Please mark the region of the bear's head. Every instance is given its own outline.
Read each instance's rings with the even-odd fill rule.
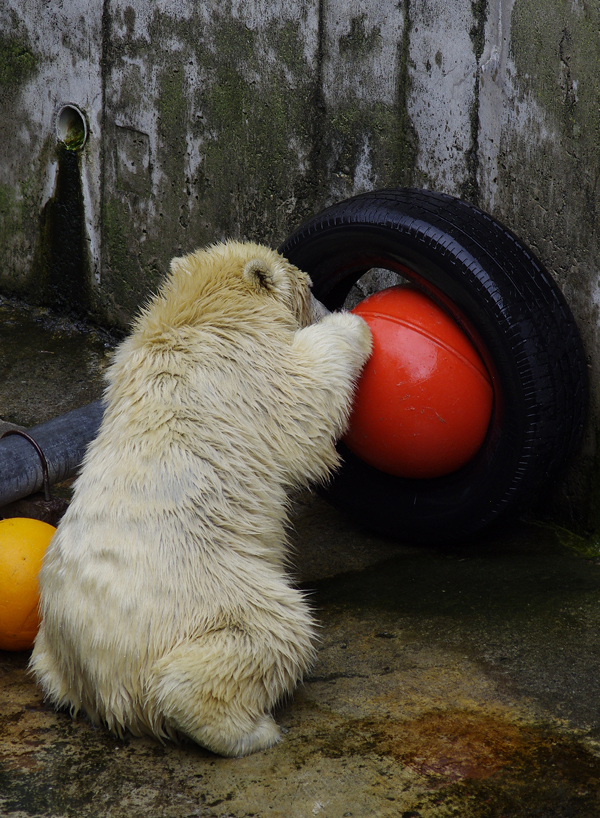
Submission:
[[[224,318],[225,314],[239,317],[249,310],[262,309],[288,315],[297,327],[304,327],[320,319],[327,311],[312,295],[310,277],[272,249],[260,244],[230,240],[202,249],[183,257],[172,259],[171,274],[162,289],[156,305],[165,319],[165,311],[169,313],[167,321],[171,326],[208,320],[218,314]]]
[[[246,262],[242,271],[242,278],[253,293],[274,298],[283,304],[295,317],[300,327],[307,326],[317,319],[316,299],[312,296],[311,289],[312,283],[309,276],[288,262],[285,258],[269,250],[268,254],[263,252]]]

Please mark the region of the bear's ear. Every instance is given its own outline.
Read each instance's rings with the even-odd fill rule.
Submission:
[[[254,290],[258,292],[265,290],[272,293],[276,288],[276,274],[268,262],[262,259],[254,259],[246,263],[243,272],[243,277]]]

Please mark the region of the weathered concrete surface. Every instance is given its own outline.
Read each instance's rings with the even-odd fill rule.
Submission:
[[[99,320],[123,326],[166,271],[171,256],[228,236],[258,239],[277,246],[295,226],[330,203],[364,190],[407,185],[435,188],[471,200],[506,223],[534,248],[559,281],[578,320],[590,358],[592,402],[586,445],[553,503],[563,520],[585,532],[600,528],[597,438],[600,413],[598,180],[600,109],[600,8],[591,2],[551,0],[400,0],[314,0],[300,5],[289,0],[199,3],[188,0],[65,2],[2,0],[0,7],[0,210],[1,288],[45,303],[92,312]],[[69,151],[57,136],[57,116],[66,102],[80,107],[89,135],[81,151]]]
[[[56,116],[66,102],[82,108],[90,135],[73,162],[81,181],[82,230],[86,245],[81,259],[90,307],[107,320],[126,322],[175,254],[224,236],[244,236],[279,243],[296,224],[328,203],[363,190],[410,184],[435,188],[470,199],[504,220],[537,250],[564,287],[588,334],[595,327],[597,236],[598,96],[598,8],[587,3],[499,0],[375,3],[370,0],[298,4],[287,1],[200,4],[182,0],[149,4],[126,0],[103,3],[45,3],[40,0],[4,0],[0,7],[3,67],[0,77],[3,134],[0,165],[3,265],[0,276],[3,288],[38,290],[60,260],[52,231],[60,220],[59,172],[66,161],[56,136]]]
[[[314,496],[304,495],[296,501],[293,517],[294,572],[310,596],[322,628],[317,663],[292,700],[281,706],[276,716],[287,731],[281,745],[246,759],[222,760],[195,746],[162,745],[149,740],[119,739],[47,707],[26,671],[28,654],[0,653],[0,815],[15,818],[135,818],[145,816],[221,818],[343,818],[451,818],[596,818],[600,813],[600,552],[595,545],[555,528],[523,522],[469,546],[435,549],[415,548],[385,540],[359,528]],[[65,322],[56,325],[44,311],[25,312],[5,302],[0,311],[0,327],[18,332],[20,358],[0,383],[0,408],[15,422],[26,425],[51,419],[56,405],[70,409],[99,392],[110,341]],[[38,364],[43,350],[48,353],[43,371]]]
[[[46,707],[26,672],[27,654],[0,654],[0,814],[15,818],[80,815],[131,818],[141,815],[280,818],[401,816],[413,818],[564,817],[595,818],[600,812],[600,733],[598,720],[600,640],[600,565],[564,549],[553,532],[525,525],[469,549],[446,551],[417,550],[386,542],[358,530],[314,499],[296,515],[297,572],[310,592],[322,626],[317,665],[291,701],[280,708],[277,718],[287,731],[281,745],[245,759],[224,760],[194,746],[161,745],[149,740],[116,738]]]

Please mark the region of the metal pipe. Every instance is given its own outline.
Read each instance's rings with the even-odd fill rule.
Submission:
[[[27,430],[29,435],[35,440],[43,452],[47,461],[49,482],[53,484],[74,476],[81,463],[87,447],[97,434],[103,415],[103,403],[99,400]],[[0,507],[30,495],[42,488],[44,484],[43,468],[37,453],[28,441],[21,437],[14,435],[0,440]]]

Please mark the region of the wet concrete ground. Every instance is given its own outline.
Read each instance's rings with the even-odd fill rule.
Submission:
[[[31,309],[16,301],[0,296],[0,419],[27,427],[32,426],[86,404],[100,397],[102,389],[101,375],[108,362],[109,353],[116,340],[105,331],[58,318],[45,308]]]
[[[390,541],[361,529],[311,494],[296,503],[293,534],[295,574],[309,592],[322,626],[317,664],[291,701],[281,705],[276,717],[287,731],[281,745],[244,759],[222,759],[192,745],[163,745],[147,739],[119,739],[47,707],[26,672],[28,655],[0,653],[0,816],[62,816],[266,818],[367,818],[374,816],[410,818],[597,818],[600,814],[600,557],[593,546],[552,527],[524,521],[481,538],[480,542],[443,548],[418,548]],[[73,333],[44,320],[34,323],[0,303],[0,417],[28,427],[97,397],[108,351],[104,337]]]

